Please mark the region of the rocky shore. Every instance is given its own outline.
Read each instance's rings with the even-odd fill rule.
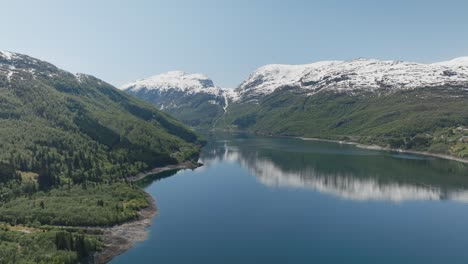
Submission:
[[[157,213],[157,209],[154,198],[150,194],[146,193],[146,198],[148,202],[149,206],[140,210],[138,220],[107,228],[103,228],[103,240],[104,248],[101,252],[97,253],[94,259],[94,263],[100,264],[109,262],[113,258],[123,253],[131,248],[137,242],[143,241],[147,238],[148,232],[146,228],[151,225],[151,220]],[[198,163],[186,162],[184,163],[155,168],[147,172],[141,173],[127,179],[130,181],[139,181],[147,176],[171,170],[184,169],[194,169],[202,165]]]
[[[154,199],[148,194],[146,193],[149,206],[139,211],[139,219],[131,222],[104,229],[103,238],[104,248],[95,258],[95,263],[99,264],[108,262],[113,258],[123,253],[132,247],[137,242],[145,240],[148,234],[146,227],[150,226],[152,217],[157,214],[157,210]]]

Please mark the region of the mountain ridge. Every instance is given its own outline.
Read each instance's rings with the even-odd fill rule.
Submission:
[[[320,90],[333,90],[337,92],[376,91],[382,90],[413,89],[431,86],[450,85],[466,85],[468,81],[468,57],[462,57],[445,62],[427,64],[398,61],[386,61],[371,59],[357,59],[346,61],[325,61],[301,65],[270,64],[257,69],[244,81],[236,89],[240,97],[247,99],[270,94],[279,88],[286,86],[296,86],[310,91],[310,95]]]
[[[212,80],[207,75],[198,73],[188,74],[182,71],[172,71],[131,82],[120,87],[121,90],[136,93],[142,90],[166,92],[171,89],[183,91],[188,94],[199,93],[210,93],[218,96],[222,96],[231,101],[236,101],[243,97],[251,97],[267,95],[284,86],[297,86],[310,90],[311,94],[322,89],[333,89],[337,91],[354,91],[358,90],[373,91],[381,89],[412,89],[431,86],[450,85],[464,85],[468,83],[468,57],[459,57],[451,60],[427,64],[401,61],[367,59],[361,58],[345,61],[320,61],[309,64],[292,65],[288,64],[269,64],[258,68],[234,89],[221,88],[214,85]],[[200,85],[201,81],[206,81],[209,85]]]

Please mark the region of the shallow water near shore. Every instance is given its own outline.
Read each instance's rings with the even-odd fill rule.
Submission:
[[[148,239],[121,255],[113,259],[111,263],[468,263],[468,251],[464,250],[468,242],[468,165],[459,162],[415,155],[362,149],[352,145],[287,138],[219,134],[209,136],[200,160],[205,166],[192,170],[173,171],[147,178],[145,190],[155,198],[158,212],[149,229]]]

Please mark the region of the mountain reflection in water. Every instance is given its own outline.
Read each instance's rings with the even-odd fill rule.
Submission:
[[[210,141],[202,154],[201,161],[207,166],[211,166],[222,160],[236,162],[245,168],[263,184],[272,187],[284,187],[305,188],[339,197],[344,199],[360,201],[383,200],[398,202],[417,200],[450,200],[468,203],[468,165],[459,162],[405,154],[399,154],[361,149],[354,146],[323,142],[305,141],[299,139],[258,137],[250,135],[244,135],[240,140],[238,135],[222,141]]]

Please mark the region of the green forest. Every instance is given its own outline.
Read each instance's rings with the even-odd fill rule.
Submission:
[[[366,144],[374,144],[386,147],[430,152],[451,155],[462,158],[468,158],[468,152],[468,93],[461,87],[437,87],[393,92],[347,94],[349,93],[319,92],[310,97],[292,88],[280,89],[254,103],[247,102],[231,103],[227,112],[217,123],[218,128],[224,129],[248,131],[261,134],[274,135],[309,137],[326,139],[351,141]]]
[[[203,143],[194,132],[170,116],[159,111],[149,104],[127,95],[101,80],[88,75],[73,75],[45,62],[17,53],[12,60],[5,60],[0,56],[0,150],[0,220],[3,224],[0,234],[0,263],[71,263],[82,262],[101,248],[99,234],[90,234],[80,227],[106,227],[137,219],[139,210],[149,205],[144,192],[126,179],[131,176],[155,167],[197,160],[200,147]],[[14,73],[8,76],[1,67],[14,68]]]
[[[102,246],[98,236],[93,234],[87,234],[83,231],[77,232],[70,232],[57,229],[38,229],[18,227],[13,227],[6,225],[0,226],[0,263],[5,264],[17,263],[68,264],[89,261],[92,257],[93,252],[98,251]]]

